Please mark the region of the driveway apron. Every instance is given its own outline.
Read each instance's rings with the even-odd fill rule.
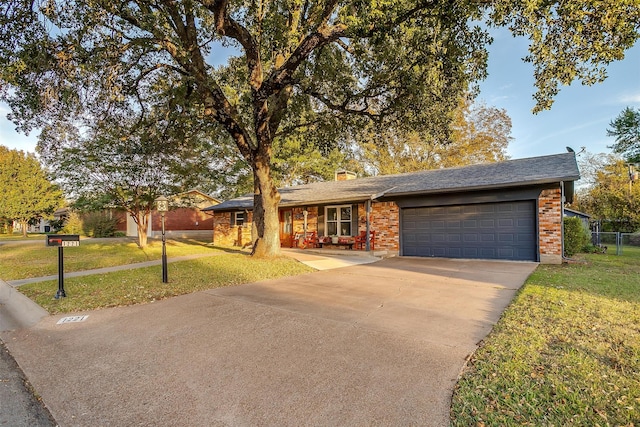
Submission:
[[[316,272],[304,275],[196,293],[149,304],[92,311],[83,322],[57,324],[63,316],[49,316],[31,328],[2,333],[2,338],[60,426],[112,425],[233,426],[276,425],[280,426],[393,425],[447,426],[449,422],[449,407],[453,388],[467,357],[476,349],[536,264],[436,259],[392,258],[375,263]]]

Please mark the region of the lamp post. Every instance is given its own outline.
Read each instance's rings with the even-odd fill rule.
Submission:
[[[161,214],[162,232],[162,283],[168,283],[167,260],[166,249],[165,226],[165,215],[168,210],[168,200],[165,196],[161,196],[156,199],[156,207],[157,211]]]

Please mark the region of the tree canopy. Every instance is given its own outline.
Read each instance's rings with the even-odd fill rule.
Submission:
[[[615,138],[616,143],[608,148],[612,148],[615,153],[623,155],[627,162],[632,163],[640,163],[640,109],[635,109],[631,107],[627,107],[610,123],[610,127],[607,131],[607,135]]]
[[[581,163],[581,171],[587,182],[588,186],[578,190],[573,206],[577,209],[592,215],[592,219],[602,221],[604,231],[636,232],[640,226],[640,183],[631,181],[628,167],[625,160],[615,155],[588,155]]]
[[[392,128],[382,130],[374,129],[370,133],[357,136],[360,140],[357,156],[366,169],[380,175],[417,171],[427,169],[462,166],[472,164],[500,161],[507,159],[506,150],[511,139],[511,120],[505,110],[486,106],[484,103],[473,104],[468,97],[462,97],[457,108],[453,113],[453,118],[450,124],[447,139],[436,139],[429,135],[424,135],[419,132]]]
[[[271,172],[274,141],[303,128],[308,134],[346,132],[370,121],[437,135],[444,132],[461,95],[485,75],[488,35],[480,20],[486,19],[489,25],[509,26],[513,33],[531,38],[529,59],[535,68],[537,110],[549,107],[560,86],[577,79],[589,85],[604,78],[607,63],[622,58],[638,37],[640,10],[636,0],[519,1],[509,0],[414,1],[392,0],[382,2],[262,0],[255,2],[220,0],[122,0],[10,0],[0,6],[0,79],[8,84],[2,94],[12,108],[12,118],[25,130],[64,118],[94,121],[115,107],[141,112],[160,94],[171,93],[175,109],[182,110],[184,119],[203,117],[231,139],[252,170],[254,187],[254,224],[257,255],[272,256],[279,252],[278,213],[279,196]],[[223,66],[212,66],[213,45],[233,45],[241,53]]]
[[[0,203],[0,218],[17,221],[21,226],[23,234],[26,238],[28,224],[37,219],[50,217],[53,212],[64,204],[64,200],[62,192],[58,187],[50,182],[46,173],[34,155],[16,150],[10,150],[4,146],[0,146],[0,192],[2,196],[2,203]]]

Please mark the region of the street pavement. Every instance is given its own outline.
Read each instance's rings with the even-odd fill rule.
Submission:
[[[0,333],[2,339],[58,423],[64,426],[108,425],[241,426],[258,425],[399,425],[448,426],[450,398],[464,363],[490,329],[537,264],[436,259],[391,258],[369,264],[353,265],[304,275],[200,292],[149,304],[77,313],[82,322],[60,322],[65,316],[47,316],[33,326]]]

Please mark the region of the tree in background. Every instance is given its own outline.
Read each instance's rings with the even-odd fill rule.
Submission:
[[[636,232],[640,227],[640,184],[630,182],[626,161],[614,155],[587,155],[580,163],[582,176],[586,182],[587,186],[578,190],[576,194],[576,198],[572,206],[579,210],[590,214],[594,220],[602,221],[604,231]]]
[[[45,162],[52,168],[58,181],[75,200],[74,208],[87,212],[111,208],[123,208],[133,219],[137,227],[138,245],[142,248],[147,245],[147,233],[151,211],[155,208],[155,199],[161,195],[173,195],[198,187],[209,180],[215,157],[209,150],[211,146],[201,141],[206,135],[206,131],[192,126],[186,127],[154,109],[142,112],[114,110],[93,125],[80,128],[73,123],[60,121],[43,129],[37,148]]]
[[[640,163],[640,109],[634,109],[630,107],[626,107],[610,124],[607,130],[607,136],[615,137],[616,142],[611,147],[614,152],[623,156],[628,163]]]
[[[448,132],[443,132],[443,139],[436,138],[431,135],[423,135],[415,131],[406,131],[389,127],[385,129],[375,128],[360,138],[361,142],[354,141],[358,156],[367,169],[377,175],[391,174],[499,161],[507,159],[506,150],[511,139],[511,120],[505,110],[489,107],[482,103],[474,105],[469,97],[463,97],[454,113]]]
[[[21,226],[23,236],[26,237],[29,223],[35,220],[51,216],[53,212],[64,204],[64,200],[62,192],[58,187],[50,182],[46,173],[35,156],[31,154],[16,150],[10,150],[4,146],[0,146],[0,194],[2,194],[2,201],[0,205],[0,217],[18,222]]]
[[[460,96],[486,72],[488,33],[477,21],[486,17],[489,25],[508,26],[514,35],[530,37],[531,45],[528,60],[534,64],[537,110],[549,108],[560,85],[567,85],[577,79],[589,85],[605,78],[604,66],[623,56],[639,37],[640,11],[636,0],[593,0],[530,2],[507,0],[416,1],[394,0],[381,2],[335,1],[286,2],[282,1],[232,2],[226,0],[160,1],[17,0],[0,4],[0,79],[8,84],[2,93],[12,108],[12,117],[24,130],[69,116],[78,117],[92,110],[94,121],[105,110],[125,99],[144,100],[133,109],[144,109],[145,100],[153,98],[158,81],[180,88],[188,102],[184,118],[204,117],[229,136],[252,171],[254,196],[255,252],[259,257],[279,254],[278,193],[272,171],[274,142],[285,130],[320,127],[346,132],[351,118],[391,122],[394,128],[441,134],[447,127]],[[240,57],[230,59],[227,66],[213,67],[210,54],[215,45],[235,46]]]

